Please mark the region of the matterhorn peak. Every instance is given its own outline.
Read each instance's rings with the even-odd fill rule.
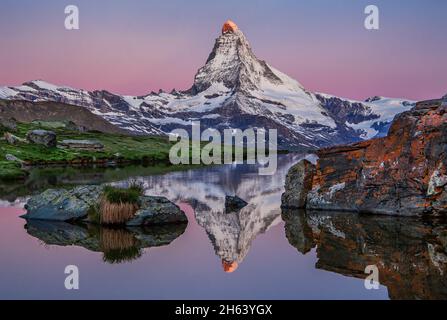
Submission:
[[[192,93],[198,93],[206,90],[214,85],[219,86],[222,84],[227,88],[233,91],[245,91],[260,90],[261,83],[269,83],[273,85],[279,85],[284,84],[282,80],[265,61],[259,60],[254,54],[248,41],[243,33],[233,21],[228,20],[223,24],[222,33],[216,40],[214,47],[205,64],[198,72],[195,77],[194,84],[192,88]]]
[[[229,32],[233,33],[237,31],[238,30],[238,26],[231,20],[227,20],[224,24],[222,28],[222,34],[229,33]]]

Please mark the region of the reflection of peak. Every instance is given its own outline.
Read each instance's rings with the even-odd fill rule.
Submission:
[[[220,212],[208,212],[196,213],[196,218],[198,222],[206,231],[215,249],[216,253],[223,261],[223,266],[225,271],[232,270],[241,262],[243,261],[251,246],[252,242],[258,235],[263,233],[278,222],[280,218],[280,214],[279,210],[263,210],[261,206],[250,204],[237,213],[224,214],[224,209]]]
[[[237,270],[238,266],[238,263],[234,261],[230,262],[228,262],[224,260],[222,260],[222,264],[223,268],[226,273],[232,273]]]

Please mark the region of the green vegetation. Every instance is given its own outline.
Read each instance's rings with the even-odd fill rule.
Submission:
[[[21,143],[17,145],[10,145],[3,141],[0,142],[0,156],[4,157],[8,153],[14,155],[24,161],[31,163],[41,163],[68,162],[77,160],[92,161],[116,159],[120,160],[137,161],[141,160],[152,161],[168,161],[169,151],[171,144],[167,138],[150,136],[133,136],[95,132],[82,132],[72,131],[62,127],[56,127],[52,129],[57,135],[58,142],[65,140],[96,140],[100,142],[104,145],[104,151],[83,151],[55,148],[49,148],[40,145]],[[39,129],[46,129],[48,126],[42,126],[37,123],[24,124],[20,123],[17,127],[17,131],[13,134],[21,138],[25,138],[26,133],[30,130]]]
[[[139,163],[154,164],[169,163],[169,151],[172,144],[167,138],[151,136],[132,136],[117,134],[111,134],[95,132],[83,132],[73,131],[61,126],[55,125],[50,129],[57,134],[58,142],[65,140],[96,140],[100,142],[104,145],[104,149],[100,151],[82,151],[70,149],[50,148],[40,145],[24,143],[20,143],[16,145],[10,145],[4,139],[0,139],[0,179],[19,179],[25,177],[24,171],[16,164],[4,161],[7,154],[13,155],[30,165],[63,164],[73,164],[106,163],[109,161],[114,161],[120,163]],[[26,133],[30,130],[39,129],[48,129],[47,125],[40,122],[25,124],[19,123],[16,131],[12,133],[21,138],[25,138]]]
[[[97,132],[78,132],[74,123],[39,121],[31,123],[17,123],[17,129],[12,131],[0,125],[0,180],[24,180],[29,173],[29,179],[33,174],[33,168],[23,169],[20,165],[5,161],[6,155],[10,154],[23,161],[25,165],[32,166],[40,165],[45,166],[56,165],[81,166],[96,164],[105,166],[110,162],[114,162],[119,165],[140,164],[147,166],[160,166],[149,171],[164,172],[174,170],[181,170],[198,165],[172,165],[169,160],[169,152],[174,143],[164,137],[150,136],[134,136],[118,134],[112,134]],[[23,140],[29,130],[42,129],[50,130],[56,133],[58,142],[65,140],[96,140],[104,144],[104,149],[99,151],[92,151],[57,148],[50,148],[40,145],[22,142],[15,145],[9,145],[3,137],[3,132],[10,132]],[[222,151],[227,149],[233,156],[234,161],[237,147],[222,145]],[[191,159],[192,149],[197,148],[197,144],[189,143],[189,159]],[[205,152],[209,152],[209,147],[203,148],[209,142],[202,142],[200,146]],[[60,170],[63,175],[69,174],[70,170],[66,168]],[[120,175],[120,170],[111,170],[110,173],[114,175]],[[248,158],[246,149],[241,149],[244,159]],[[4,191],[5,187],[0,184],[0,193]],[[100,168],[94,168],[95,173],[99,172]],[[52,172],[57,170],[52,167]]]
[[[7,181],[17,179],[22,179],[26,177],[26,173],[22,170],[20,164],[12,162],[6,161],[0,161],[0,180],[4,180]],[[3,158],[4,160],[4,155]]]
[[[139,197],[143,194],[143,190],[142,186],[136,183],[134,183],[127,189],[109,186],[104,187],[104,194],[107,200],[111,203],[115,204],[126,203],[137,204]]]

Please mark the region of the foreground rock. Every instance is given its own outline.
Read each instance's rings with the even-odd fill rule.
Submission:
[[[79,150],[86,151],[101,151],[104,149],[104,145],[100,142],[96,140],[63,140],[63,141],[59,143],[59,146],[63,148]]]
[[[172,223],[183,223],[188,221],[186,215],[181,211],[179,207],[164,197],[141,196],[139,206],[140,204],[140,209],[135,213],[135,217],[131,220],[126,223],[129,226],[135,226],[150,225]]]
[[[89,210],[98,203],[102,192],[102,187],[98,186],[81,186],[70,190],[58,189],[59,190],[51,189],[47,190],[39,195],[31,197],[26,204],[25,207],[27,214],[21,216],[26,219],[35,220],[62,221],[69,221],[80,220],[87,217]]]
[[[51,189],[47,190],[41,194],[30,198],[25,206],[27,213],[21,217],[29,220],[66,221],[84,221],[94,223],[100,220],[91,219],[89,215],[93,213],[98,206],[103,193],[103,186],[81,186],[70,190],[58,189],[60,190]],[[170,223],[182,223],[187,222],[187,217],[179,207],[164,197],[140,196],[138,203],[139,209],[133,218],[126,223],[127,226],[133,226],[156,225]]]
[[[248,203],[240,198],[236,196],[226,196],[225,199],[225,212],[227,213],[231,213],[240,211],[243,208],[248,205]]]
[[[286,204],[290,207],[299,208],[304,208],[306,203],[306,198],[308,193],[312,188],[312,178],[315,170],[315,166],[310,162],[305,159],[291,167],[286,177],[286,190],[282,197],[282,203]]]
[[[316,166],[302,164],[297,168],[292,168],[290,175],[295,176],[287,182],[283,206],[322,210],[342,210],[392,215],[419,215],[427,213],[445,213],[447,208],[447,106],[441,100],[433,100],[418,103],[416,107],[397,116],[392,124],[388,137],[371,140],[355,144],[325,149],[318,152],[319,159]],[[311,186],[307,185],[307,181],[312,181]]]
[[[57,142],[56,135],[54,132],[45,130],[32,130],[27,133],[26,138],[29,142],[36,144],[43,145],[47,147],[56,147]]]

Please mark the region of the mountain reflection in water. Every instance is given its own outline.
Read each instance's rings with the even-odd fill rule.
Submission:
[[[57,263],[83,263],[87,273],[96,275],[87,286],[95,298],[111,297],[126,298],[223,298],[227,299],[280,298],[367,298],[418,299],[447,299],[447,225],[444,221],[378,216],[366,216],[348,213],[306,212],[281,209],[281,196],[287,171],[302,156],[290,154],[279,156],[277,173],[272,176],[259,176],[257,166],[231,165],[209,167],[151,175],[136,171],[130,176],[116,176],[111,183],[125,187],[136,180],[143,184],[146,195],[163,196],[178,204],[188,215],[189,224],[138,228],[108,228],[84,224],[74,224],[59,222],[29,221],[25,224],[26,238],[10,231],[11,227],[16,228],[24,220],[5,215],[8,209],[0,208],[0,236],[0,257],[11,250],[7,245],[20,238],[16,251],[27,250],[27,253],[3,262],[4,274],[0,278],[10,290],[16,287],[17,280],[32,274],[34,269],[18,270],[17,265],[26,266],[33,257],[45,256],[47,260],[34,261],[39,268],[51,267],[52,272],[35,278],[57,282],[61,268]],[[381,290],[366,290],[362,284],[367,275],[363,272],[368,265],[378,265]],[[225,195],[236,195],[249,204],[236,213],[225,213]],[[100,286],[111,279],[119,283],[120,292],[102,290]],[[35,239],[54,250],[46,250],[29,240]],[[101,183],[109,179],[100,174],[100,179],[89,183]],[[68,186],[77,184],[66,175]],[[89,252],[102,254],[103,262]],[[20,199],[24,199],[29,195],[24,188]],[[0,296],[7,296],[9,291],[0,289]],[[43,292],[36,281],[35,292]],[[52,296],[50,288],[42,296]],[[107,175],[115,176],[113,171],[107,171]],[[107,268],[107,264],[114,264],[114,268]],[[86,290],[81,297],[89,297]],[[76,246],[87,250],[77,250]]]

